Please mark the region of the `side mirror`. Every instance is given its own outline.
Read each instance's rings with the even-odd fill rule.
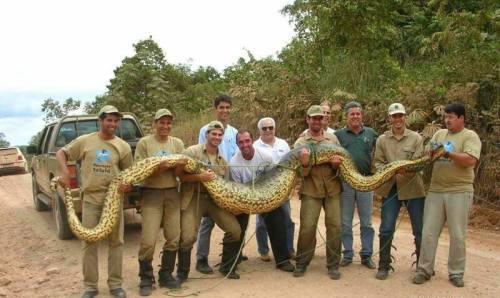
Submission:
[[[28,149],[26,149],[28,154],[37,154],[37,146],[35,145],[31,145],[26,148]]]

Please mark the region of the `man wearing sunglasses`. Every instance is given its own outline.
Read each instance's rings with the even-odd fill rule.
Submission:
[[[268,152],[271,156],[274,164],[278,163],[282,157],[290,151],[290,147],[286,141],[277,137],[276,136],[276,124],[273,118],[266,117],[259,120],[257,127],[259,128],[260,138],[254,142],[253,146]],[[269,247],[267,243],[267,237],[268,235],[264,219],[261,214],[257,214],[255,233],[257,240],[257,249],[260,255],[260,259],[265,262],[271,261],[269,254]],[[293,236],[295,229],[295,224],[291,219],[290,201],[286,201],[281,207],[285,214],[286,236],[286,243],[288,251],[288,255],[292,258],[295,258],[295,251],[293,247]]]

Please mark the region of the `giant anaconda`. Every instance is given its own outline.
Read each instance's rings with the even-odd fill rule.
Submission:
[[[298,158],[300,148],[296,148],[285,155],[280,162],[269,171],[252,183],[242,184],[225,180],[219,177],[212,181],[203,183],[217,205],[235,214],[245,213],[250,214],[267,212],[278,207],[287,199],[297,180],[300,176],[299,172],[300,164]],[[103,207],[103,211],[99,223],[93,228],[86,228],[80,222],[75,212],[70,189],[65,189],[65,199],[68,221],[71,229],[78,238],[88,242],[94,242],[106,238],[111,232],[118,219],[123,194],[118,190],[120,183],[135,184],[140,183],[152,174],[162,162],[166,161],[170,169],[174,168],[183,160],[187,160],[185,171],[191,173],[197,173],[207,169],[206,165],[185,155],[175,154],[161,157],[153,157],[145,159],[118,174],[110,183]],[[335,155],[339,155],[344,158],[339,168],[339,176],[354,188],[361,191],[368,191],[376,189],[389,180],[400,169],[405,169],[409,171],[418,171],[444,154],[442,147],[438,148],[431,157],[427,156],[412,161],[406,160],[396,161],[388,164],[371,176],[363,176],[357,170],[347,151],[341,147],[332,145],[311,146],[311,164],[315,165],[328,162]],[[59,177],[55,177],[52,182],[54,187]]]

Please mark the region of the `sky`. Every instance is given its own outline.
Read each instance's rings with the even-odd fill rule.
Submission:
[[[6,135],[5,139],[12,145],[26,145],[34,135],[44,127],[41,105],[45,99],[50,98],[61,102],[70,97],[84,102],[93,101],[96,96],[104,93],[113,73],[123,59],[134,54],[133,44],[152,36],[163,50],[169,63],[191,64],[193,68],[200,66],[212,66],[220,71],[236,62],[239,57],[246,57],[247,49],[257,58],[273,56],[290,41],[294,33],[287,17],[281,14],[280,10],[293,0],[204,0],[163,0],[119,1],[111,0],[101,1],[17,0],[0,2],[0,116],[0,131]]]

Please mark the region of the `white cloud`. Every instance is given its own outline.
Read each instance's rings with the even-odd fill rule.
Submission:
[[[115,68],[121,64],[122,59],[134,53],[133,44],[151,36],[165,52],[167,60],[171,63],[191,63],[193,67],[211,65],[220,70],[235,63],[239,57],[246,56],[246,48],[258,58],[274,55],[293,37],[293,30],[286,18],[278,13],[290,0],[218,0],[206,1],[198,0],[166,1],[144,0],[140,1],[96,0],[78,1],[56,0],[19,0],[14,1],[3,1],[0,5],[0,35],[2,39],[2,52],[0,56],[0,130],[6,134],[9,141],[14,144],[25,144],[38,131],[42,128],[40,106],[44,99],[49,97],[61,101],[69,97],[86,101],[93,100],[96,96],[104,93]],[[31,119],[28,123],[20,118]],[[13,133],[10,129],[22,131]]]

